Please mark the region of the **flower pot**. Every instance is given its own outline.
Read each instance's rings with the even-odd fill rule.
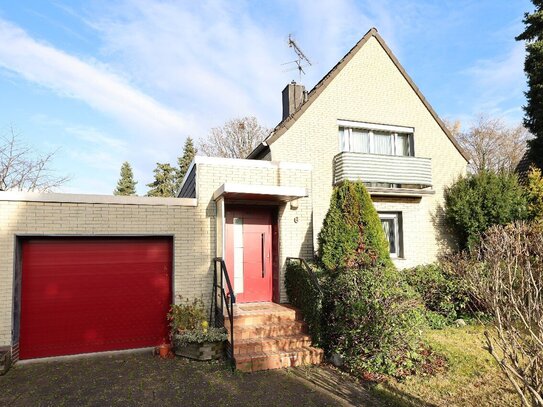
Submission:
[[[179,356],[186,357],[191,359],[204,361],[209,360],[213,360],[222,358],[224,354],[224,341],[218,341],[214,342],[190,343],[180,346],[175,346],[175,354]]]
[[[171,345],[167,344],[162,344],[157,348],[159,356],[162,358],[166,358],[169,356],[171,349]]]

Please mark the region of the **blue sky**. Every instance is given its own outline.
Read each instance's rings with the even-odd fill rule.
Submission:
[[[254,115],[267,127],[275,127],[281,116],[281,90],[291,79],[298,79],[295,71],[286,72],[283,63],[295,59],[286,43],[291,32],[314,64],[302,81],[309,89],[374,25],[438,113],[444,118],[460,119],[465,127],[479,112],[499,116],[513,125],[521,121],[525,86],[523,69],[524,45],[513,40],[522,30],[523,13],[533,8],[529,0],[406,0],[358,1],[350,0],[204,1],[100,0],[90,1],[0,0],[0,134],[5,134],[12,125],[26,142],[44,152],[57,150],[54,167],[59,173],[70,174],[71,180],[60,191],[84,193],[111,193],[117,181],[121,162],[128,161],[133,165],[140,195],[144,193],[157,161],[174,163],[188,135],[197,140],[228,119],[237,116]]]

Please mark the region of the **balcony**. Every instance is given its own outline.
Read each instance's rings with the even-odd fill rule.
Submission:
[[[431,188],[432,184],[432,176],[431,159],[418,157],[402,156],[383,155],[349,152],[341,152],[334,157],[334,184],[347,180],[355,181],[359,180],[372,185],[390,184],[395,187],[389,189],[418,190]],[[378,190],[385,190],[381,186]]]

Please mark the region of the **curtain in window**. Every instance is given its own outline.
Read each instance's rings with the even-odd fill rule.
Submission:
[[[395,254],[396,250],[395,234],[394,225],[394,220],[392,219],[381,219],[382,226],[388,241],[389,241],[389,249],[391,254]]]
[[[409,136],[406,134],[398,134],[396,140],[396,155],[401,156],[408,156],[410,155],[409,148]]]
[[[392,134],[388,133],[378,132],[374,132],[374,149],[373,153],[377,154],[392,155]]]
[[[356,152],[365,153],[369,153],[369,132],[365,130],[357,129],[352,129],[351,142],[351,150],[349,151]]]
[[[341,152],[345,151],[349,151],[348,134],[348,129],[341,127],[340,126],[339,131],[339,148]]]

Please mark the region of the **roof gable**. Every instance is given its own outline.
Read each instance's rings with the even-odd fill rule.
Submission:
[[[365,45],[371,38],[375,38],[396,67],[436,122],[465,160],[469,161],[466,154],[419,89],[379,34],[376,28],[371,28],[356,44],[318,83],[314,87],[309,93],[306,101],[291,115],[282,121],[274,128],[270,134],[247,158],[256,158],[270,145],[283,135],[311,105],[341,71]]]

